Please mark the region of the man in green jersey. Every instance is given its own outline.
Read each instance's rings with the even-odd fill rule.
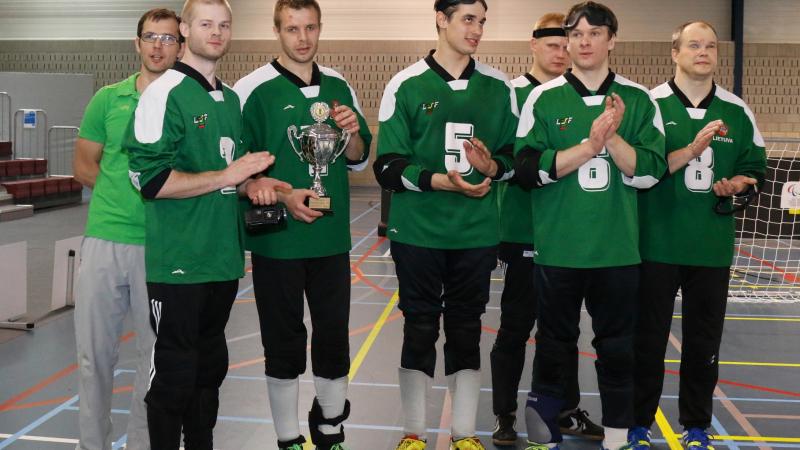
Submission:
[[[766,169],[764,142],[749,108],[740,98],[716,85],[713,78],[717,65],[718,38],[714,28],[706,22],[696,21],[680,25],[673,34],[672,58],[676,65],[675,78],[651,90],[659,105],[665,125],[669,172],[653,190],[642,193],[639,204],[641,231],[640,242],[642,262],[638,320],[636,328],[635,415],[636,426],[631,429],[631,440],[640,448],[649,447],[649,431],[657,410],[664,380],[664,357],[670,332],[675,299],[678,288],[682,293],[682,320],[683,338],[680,369],[679,420],[684,429],[684,444],[691,450],[711,450],[707,428],[711,425],[713,396],[718,377],[719,351],[722,336],[731,264],[734,256],[735,221],[733,215],[719,215],[713,210],[719,198],[742,194],[763,182]]]
[[[581,308],[584,298],[595,335],[593,343],[598,355],[596,366],[602,406],[603,448],[616,449],[627,446],[627,428],[633,424],[633,342],[639,258],[638,241],[637,189],[652,187],[665,171],[663,126],[658,108],[645,88],[609,71],[609,59],[619,24],[613,12],[605,6],[591,1],[572,6],[565,21],[573,70],[532,90],[522,109],[516,147],[516,176],[521,185],[539,188],[532,191],[535,252],[534,286],[540,309],[532,388],[527,402],[526,417],[530,448],[556,447],[562,438],[556,420],[565,400],[565,380],[571,368],[578,336]]]
[[[213,448],[213,432],[219,404],[219,388],[227,373],[228,359],[224,330],[244,267],[236,186],[269,166],[275,159],[267,152],[245,154],[240,142],[242,124],[238,96],[215,77],[216,63],[228,50],[231,37],[231,10],[226,0],[188,0],[184,5],[180,30],[186,41],[184,58],[150,85],[142,96],[126,135],[125,146],[130,152],[130,178],[145,199],[145,264],[152,325],[156,335],[146,402],[151,445],[154,450],[177,450],[183,430],[185,448],[209,450]]]
[[[175,63],[182,47],[179,41],[179,19],[174,11],[166,9],[152,9],[140,17],[134,43],[141,60],[141,70],[121,82],[101,88],[94,96],[86,108],[76,143],[73,166],[76,179],[93,190],[91,198],[76,287],[75,329],[79,368],[80,428],[80,441],[77,448],[84,450],[104,450],[112,448],[111,400],[114,376],[124,319],[130,311],[135,334],[137,362],[126,439],[127,449],[150,449],[144,400],[150,364],[150,354],[155,336],[150,326],[144,262],[144,207],[141,197],[128,180],[128,156],[121,147],[123,136],[142,92]]]
[[[397,449],[416,450],[425,448],[426,400],[436,364],[436,344],[442,319],[445,337],[444,358],[453,410],[451,433],[453,449],[484,449],[474,432],[480,385],[480,350],[481,318],[489,297],[490,273],[496,265],[496,250],[499,239],[496,191],[490,188],[492,181],[506,179],[513,175],[510,152],[513,146],[517,107],[513,89],[503,73],[472,59],[483,33],[487,7],[485,0],[437,0],[434,6],[439,37],[437,47],[428,56],[395,75],[386,87],[379,112],[380,130],[375,173],[382,187],[394,192],[387,231],[399,282],[399,306],[405,317],[403,343],[399,377],[404,417],[404,435]]]
[[[348,169],[362,170],[366,164],[371,136],[354,92],[346,80],[337,72],[314,62],[322,27],[320,7],[316,0],[277,0],[274,10],[274,32],[281,46],[280,57],[241,79],[234,87],[242,102],[244,126],[243,142],[244,148],[267,149],[281,161],[248,185],[248,190],[272,190],[276,199],[285,204],[292,217],[281,231],[246,235],[246,248],[252,252],[254,288],[264,350],[269,401],[279,449],[301,450],[306,439],[301,435],[298,413],[299,376],[306,371],[307,330],[304,321],[304,294],[307,299],[312,323],[311,356],[316,395],[308,415],[310,435],[317,449],[340,450],[345,437],[342,424],[349,414],[349,403],[346,399],[349,369],[350,249]],[[309,188],[313,180],[312,166],[295,154],[291,144],[299,148],[300,142],[290,142],[287,131],[291,126],[300,130],[315,123],[311,110],[330,108],[330,117],[316,117],[351,136],[341,157],[324,169],[322,180],[331,202],[332,215],[307,207],[306,200],[319,197]],[[282,189],[271,189],[276,178],[288,184]]]
[[[498,194],[500,221],[500,232],[499,259],[505,263],[503,292],[501,298],[501,322],[491,354],[493,411],[497,418],[493,441],[496,445],[513,445],[518,437],[514,427],[516,419],[518,389],[524,363],[527,343],[537,315],[533,283],[533,241],[531,199],[530,190],[524,189],[513,179],[499,185]],[[511,81],[515,88],[518,106],[521,107],[531,91],[543,82],[547,82],[562,75],[567,68],[568,60],[566,33],[563,28],[564,15],[560,13],[547,13],[535,23],[531,44],[533,64],[529,72]],[[566,393],[566,400],[559,418],[559,426],[564,433],[602,440],[602,429],[590,421],[586,412],[578,408],[580,393],[578,382],[578,353],[575,345],[573,363],[569,371]]]

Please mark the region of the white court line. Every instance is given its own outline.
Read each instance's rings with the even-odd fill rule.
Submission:
[[[25,435],[18,437],[18,440],[27,441],[45,442],[54,443],[72,444],[76,444],[80,441],[77,439],[63,438],[40,436]],[[12,436],[11,434],[0,433],[0,438],[6,439]]]

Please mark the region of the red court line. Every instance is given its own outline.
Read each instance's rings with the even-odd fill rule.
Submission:
[[[6,411],[10,411],[28,409],[56,404],[60,404],[65,402],[71,399],[73,397],[62,397],[39,401],[35,402],[31,402],[22,404],[17,404],[10,406]],[[133,386],[123,386],[113,390],[113,394],[118,394],[124,392],[130,392],[133,390]]]
[[[0,404],[0,412],[10,410],[12,406],[38,392],[42,390],[51,384],[73,373],[78,368],[77,364],[72,364],[56,372],[33,386]],[[132,338],[136,333],[131,332],[121,337],[120,341],[124,342]]]
[[[765,260],[755,256],[744,250],[740,248],[737,248],[737,251],[741,254],[749,258],[754,259],[769,267],[774,270],[781,273],[784,279],[785,280],[791,283],[795,283],[798,281],[796,276],[788,272],[784,269]]]

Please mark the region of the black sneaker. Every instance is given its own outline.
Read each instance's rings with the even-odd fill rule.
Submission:
[[[604,429],[588,419],[588,412],[580,409],[576,409],[572,411],[564,413],[559,419],[559,425],[561,433],[581,437],[585,439],[599,441],[604,439]]]
[[[517,438],[517,433],[514,428],[516,417],[513,415],[498,415],[495,429],[492,435],[493,443],[497,446],[512,446],[516,444]]]

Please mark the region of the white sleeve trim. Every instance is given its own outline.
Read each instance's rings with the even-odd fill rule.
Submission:
[[[510,108],[515,117],[519,117],[519,113],[514,85],[509,80],[509,79],[505,73],[491,66],[482,63],[476,60],[475,66],[476,70],[482,74],[496,79],[503,82],[510,91],[509,100],[510,98]]]
[[[369,162],[367,158],[363,161],[358,163],[359,164],[348,165],[348,168],[353,171],[358,172],[363,171],[367,166]]]
[[[648,189],[656,185],[659,181],[658,179],[650,175],[638,177],[637,176],[631,177],[622,174],[622,180],[625,185],[633,187],[637,189]]]
[[[542,185],[552,184],[557,182],[557,180],[550,178],[549,174],[548,172],[543,170],[539,170],[539,176],[542,183]]]
[[[632,81],[616,73],[614,81],[622,85],[633,87],[640,90],[645,93],[655,108],[655,112],[653,120],[653,124],[664,136],[664,127],[662,118],[658,104],[649,90],[643,86]]]
[[[279,72],[270,63],[257,69],[241,79],[236,83],[233,88],[240,100],[240,105],[243,110],[248,99],[254,90],[264,83],[269,81],[279,76]]]
[[[753,137],[753,143],[760,147],[765,147],[765,143],[763,137],[758,128],[754,115],[746,103],[741,98],[717,85],[716,91],[715,95],[722,100],[736,105],[742,108],[750,121],[754,130]]]
[[[516,136],[518,138],[523,138],[527,136],[533,128],[535,121],[533,113],[534,105],[538,100],[542,93],[548,90],[562,86],[568,82],[564,76],[560,76],[548,82],[535,87],[529,94],[520,112],[520,118]]]
[[[381,104],[379,110],[379,122],[384,122],[388,120],[393,116],[396,109],[396,95],[402,84],[411,78],[418,76],[430,68],[423,59],[396,74],[387,85],[381,100]]]
[[[147,87],[141,96],[135,112],[134,127],[135,140],[143,144],[152,144],[158,142],[162,137],[167,101],[171,90],[181,83],[186,75],[180,72],[170,69]]]
[[[407,190],[418,192],[422,192],[420,188],[415,185],[409,180],[402,176],[401,175],[401,180],[404,186]]]

